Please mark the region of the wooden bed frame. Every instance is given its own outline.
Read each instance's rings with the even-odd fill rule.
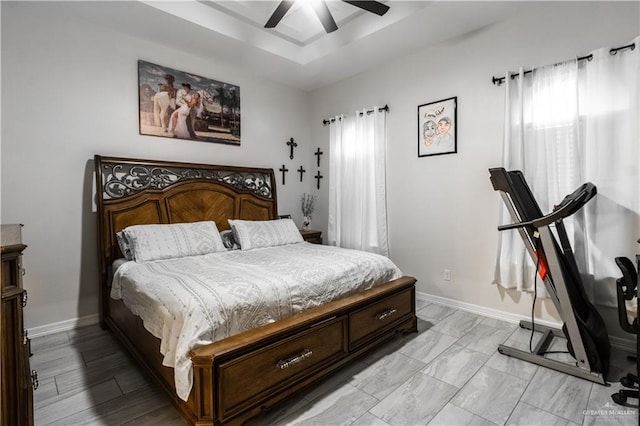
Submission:
[[[415,311],[415,278],[405,276],[364,292],[355,294],[277,322],[260,327],[193,350],[191,354],[193,365],[193,386],[187,402],[178,398],[175,392],[173,369],[162,365],[159,340],[144,329],[140,318],[132,314],[122,302],[110,298],[111,264],[122,256],[114,234],[127,226],[138,224],[176,223],[213,220],[221,231],[230,228],[226,219],[269,220],[278,218],[275,179],[273,169],[220,166],[97,156],[95,160],[98,215],[101,294],[100,311],[101,325],[111,330],[143,368],[154,377],[189,424],[200,425],[240,424],[293,395],[301,389],[320,380],[351,360],[379,346],[397,334],[418,331]]]

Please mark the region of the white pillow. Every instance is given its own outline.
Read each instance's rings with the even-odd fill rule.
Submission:
[[[292,219],[277,219],[279,220],[262,221],[228,220],[229,223],[234,232],[236,241],[240,246],[241,250],[247,250],[257,248],[277,246],[303,242],[303,238]]]
[[[136,225],[125,228],[122,233],[130,250],[132,259],[139,263],[148,261],[206,254],[226,251],[215,223],[211,221],[189,223],[146,225]]]

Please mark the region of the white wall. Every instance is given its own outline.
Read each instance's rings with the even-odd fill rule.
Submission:
[[[28,246],[24,257],[25,275],[24,284],[29,294],[29,305],[25,312],[26,326],[30,328],[95,315],[98,311],[97,228],[93,200],[93,158],[95,154],[192,162],[270,167],[276,169],[279,213],[291,213],[301,226],[298,198],[302,192],[309,192],[314,182],[308,175],[301,184],[294,170],[302,164],[310,171],[314,160],[309,142],[309,102],[307,93],[254,78],[249,71],[209,58],[189,54],[78,20],[72,12],[76,2],[12,3],[2,2],[2,223],[24,223],[23,240]],[[137,59],[141,59],[241,86],[242,138],[241,147],[219,144],[138,135]],[[290,160],[286,141],[293,136],[299,143],[294,160]],[[284,162],[290,170],[286,186],[282,186],[278,169]]]
[[[638,3],[544,2],[535,5],[523,5],[520,16],[426,50],[313,92],[311,111],[311,128],[314,142],[328,152],[329,129],[320,125],[320,119],[372,106],[388,104],[388,196],[391,257],[405,273],[416,277],[418,291],[519,315],[530,315],[531,297],[504,291],[492,285],[497,239],[497,214],[501,200],[490,184],[488,170],[501,164],[504,88],[491,84],[491,76],[503,76],[506,70],[550,64],[583,55],[596,48],[620,46],[639,34],[640,28]],[[458,96],[458,154],[417,158],[417,105]],[[556,314],[551,303],[538,305],[543,318],[553,320]],[[452,270],[452,282],[443,281],[443,269]],[[316,219],[326,228],[326,217]]]

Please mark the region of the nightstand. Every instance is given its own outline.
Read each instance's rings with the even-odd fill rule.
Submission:
[[[322,244],[322,233],[321,231],[309,230],[300,230],[300,232],[303,238],[306,242],[308,242],[316,244]]]

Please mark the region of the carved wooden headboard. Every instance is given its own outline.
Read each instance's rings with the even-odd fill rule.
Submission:
[[[268,220],[277,219],[277,200],[274,173],[272,169],[212,165],[106,157],[95,155],[96,183],[96,199],[98,210],[98,238],[102,288],[106,293],[108,284],[108,270],[114,260],[122,257],[116,238],[116,233],[128,226],[139,224],[160,224],[192,222],[212,219],[221,231],[229,228],[227,219]],[[109,295],[102,293],[104,309],[104,297]]]

